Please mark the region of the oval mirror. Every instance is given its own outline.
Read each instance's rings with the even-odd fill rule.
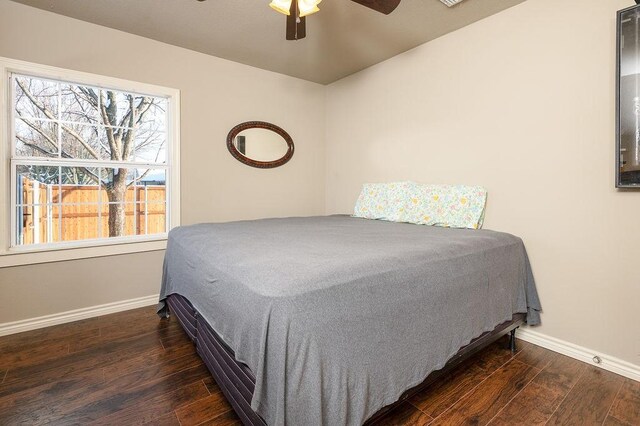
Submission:
[[[227,137],[227,146],[231,154],[239,161],[250,166],[260,168],[272,168],[280,166],[288,162],[293,155],[294,149],[293,141],[287,132],[275,125],[270,123],[258,121],[252,121],[239,124],[230,131]]]

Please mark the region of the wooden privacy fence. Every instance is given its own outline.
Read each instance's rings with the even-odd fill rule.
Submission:
[[[23,196],[17,211],[17,223],[18,240],[20,244],[32,244],[82,240],[109,237],[109,209],[107,191],[96,186],[46,184],[22,177],[19,183],[19,196]],[[153,185],[131,187],[127,189],[124,206],[125,216],[124,236],[153,234],[166,232],[166,186]]]

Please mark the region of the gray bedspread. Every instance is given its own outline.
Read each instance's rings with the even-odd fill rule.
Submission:
[[[447,360],[469,341],[520,312],[528,312],[528,324],[539,324],[540,305],[526,252],[521,239],[508,234],[484,230],[450,229],[339,216],[274,219],[178,227],[169,233],[159,307],[164,308],[163,300],[173,292],[185,296],[235,352],[237,359],[247,364],[257,377],[252,406],[270,425],[359,425],[384,406],[393,403],[406,390],[422,382],[429,373],[444,366]]]

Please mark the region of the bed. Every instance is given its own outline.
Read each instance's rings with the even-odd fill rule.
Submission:
[[[160,299],[159,315],[174,313],[196,345],[201,356],[244,424],[359,424],[375,421],[380,412],[473,351],[523,323],[538,324],[540,307],[529,262],[521,239],[508,234],[483,230],[452,229],[361,219],[345,216],[273,219],[215,224],[201,224],[176,228],[169,234]]]

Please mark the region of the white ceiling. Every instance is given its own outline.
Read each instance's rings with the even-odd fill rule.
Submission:
[[[389,16],[378,13],[349,0],[324,0],[320,5],[321,11],[307,18],[307,38],[297,41],[285,41],[285,16],[277,13],[268,7],[269,0],[209,0],[202,2],[189,0],[12,0],[17,2],[105,26],[234,61],[320,83],[327,84],[431,40],[524,1],[520,0],[466,0],[450,9],[437,0],[402,0],[398,8]]]

